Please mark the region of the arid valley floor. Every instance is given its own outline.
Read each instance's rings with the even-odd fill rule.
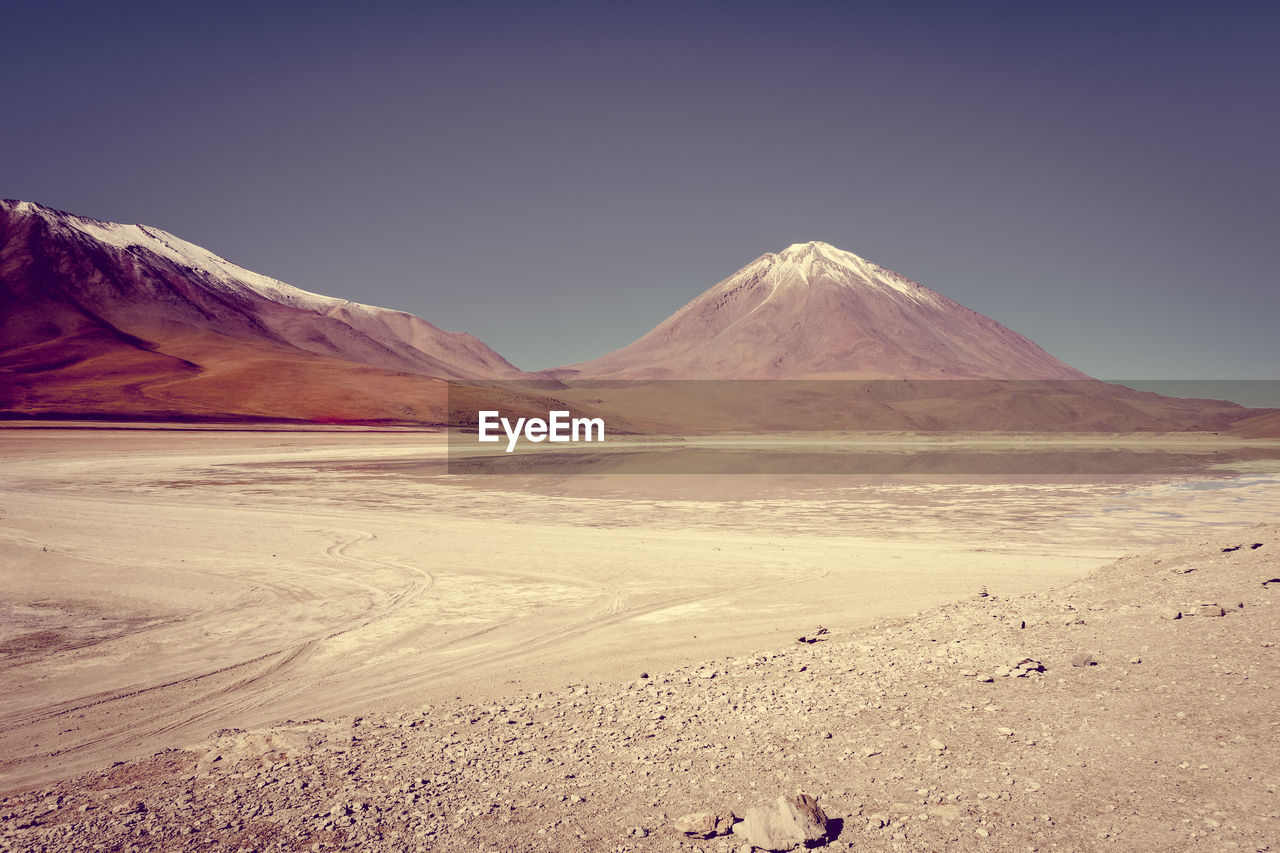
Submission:
[[[418,432],[8,428],[0,439],[0,850],[740,850],[742,838],[687,839],[671,823],[686,812],[742,810],[803,788],[832,817],[832,849],[903,850],[1271,849],[1280,835],[1280,720],[1274,640],[1280,635],[1280,442],[1197,436],[1151,436],[1146,444],[1205,462],[1178,475],[881,473],[874,476],[614,474],[447,476],[443,436]]]

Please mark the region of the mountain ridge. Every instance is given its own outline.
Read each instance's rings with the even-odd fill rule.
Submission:
[[[523,373],[478,339],[464,332],[447,332],[411,314],[312,293],[236,265],[205,249],[150,226],[110,223],[77,216],[29,202],[0,201],[0,288],[32,305],[56,301],[138,337],[148,339],[147,331],[187,322],[229,335],[254,333],[274,343],[362,364],[425,373],[442,378],[509,377]],[[11,261],[14,241],[24,243],[28,262],[48,253],[91,252],[99,255],[65,275],[39,270],[40,263],[28,264],[24,274],[15,276]],[[167,311],[166,316],[153,316],[156,303]],[[111,259],[126,269],[108,269]]]
[[[439,420],[442,392],[432,386],[442,380],[514,378],[525,374],[471,334],[447,332],[411,314],[315,294],[250,271],[160,229],[92,220],[30,202],[0,201],[0,303],[8,306],[0,330],[0,409],[14,414],[44,416],[66,413],[156,418],[205,417],[332,421]]]
[[[522,372],[470,334],[447,332],[411,314],[312,293],[244,268],[158,228],[96,221],[28,202],[0,201],[0,304],[6,308],[0,331],[0,416],[34,418],[445,424],[455,419],[447,382],[468,384],[452,402],[494,400],[532,415],[565,406],[606,415],[640,432],[688,428],[847,429],[1218,429],[1263,411],[1207,401],[1176,401],[1091,380],[1002,325],[884,267],[821,241],[792,244],[779,253],[766,253],[686,304],[639,340],[593,362],[537,373]],[[859,379],[873,385],[753,388],[724,387],[711,396],[687,383],[649,382],[644,389],[625,382],[603,392],[571,379]],[[907,391],[895,384],[890,395],[875,379],[922,380]],[[1266,433],[1275,426],[1265,418],[1249,426]],[[1029,379],[1040,383],[1031,387],[992,380]],[[935,379],[988,381],[936,384]]]

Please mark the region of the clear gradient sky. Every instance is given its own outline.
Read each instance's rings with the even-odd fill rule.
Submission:
[[[255,270],[313,291],[409,311],[447,329],[470,331],[526,370],[592,358],[633,340],[697,294],[759,255],[798,241],[825,240],[887,266],[1020,331],[1072,365],[1099,377],[1280,379],[1280,6],[1263,3],[700,3],[296,3],[0,2],[4,51],[0,106],[0,193],[105,220],[154,224]]]

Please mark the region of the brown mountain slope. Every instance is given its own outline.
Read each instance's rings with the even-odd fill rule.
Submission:
[[[1251,410],[1251,417],[1235,421],[1230,430],[1232,434],[1248,438],[1280,438],[1280,411],[1270,410]],[[1256,415],[1252,412],[1261,412]]]
[[[803,378],[1064,380],[1088,377],[1054,358],[1032,342],[996,322],[891,271],[823,242],[792,244],[779,254],[767,253],[694,299],[634,343],[601,357],[547,372],[560,377],[631,379],[795,379]]]
[[[634,343],[593,360],[541,372],[573,386],[560,396],[592,403],[615,413],[621,423],[637,431],[914,430],[980,430],[1121,432],[1175,430],[1221,430],[1252,412],[1230,402],[1171,398],[1094,380],[1050,355],[1024,336],[927,288],[849,252],[821,242],[807,242],[763,255],[694,299]]]
[[[441,419],[438,405],[427,418],[423,400],[435,394],[431,379],[518,377],[522,373],[481,342],[468,334],[446,332],[412,315],[309,293],[241,268],[156,228],[99,222],[24,202],[0,201],[0,302],[6,306],[0,337],[0,407],[12,413],[172,417],[230,417],[326,420]]]

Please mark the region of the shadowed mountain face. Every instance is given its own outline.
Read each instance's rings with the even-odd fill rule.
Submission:
[[[24,202],[4,201],[0,203],[0,303],[7,307],[0,333],[0,405],[24,413],[90,413],[161,416],[173,414],[341,420],[414,419],[423,412],[419,394],[435,394],[428,379],[506,379],[522,373],[473,335],[446,332],[413,315],[313,294],[241,268],[197,246],[152,227],[99,222]]]
[[[779,254],[767,253],[699,296],[636,342],[594,360],[547,371],[552,375],[564,377],[627,379],[796,379],[802,378],[1067,380],[1088,378],[1017,333],[925,287],[848,252],[818,241],[791,245]]]

